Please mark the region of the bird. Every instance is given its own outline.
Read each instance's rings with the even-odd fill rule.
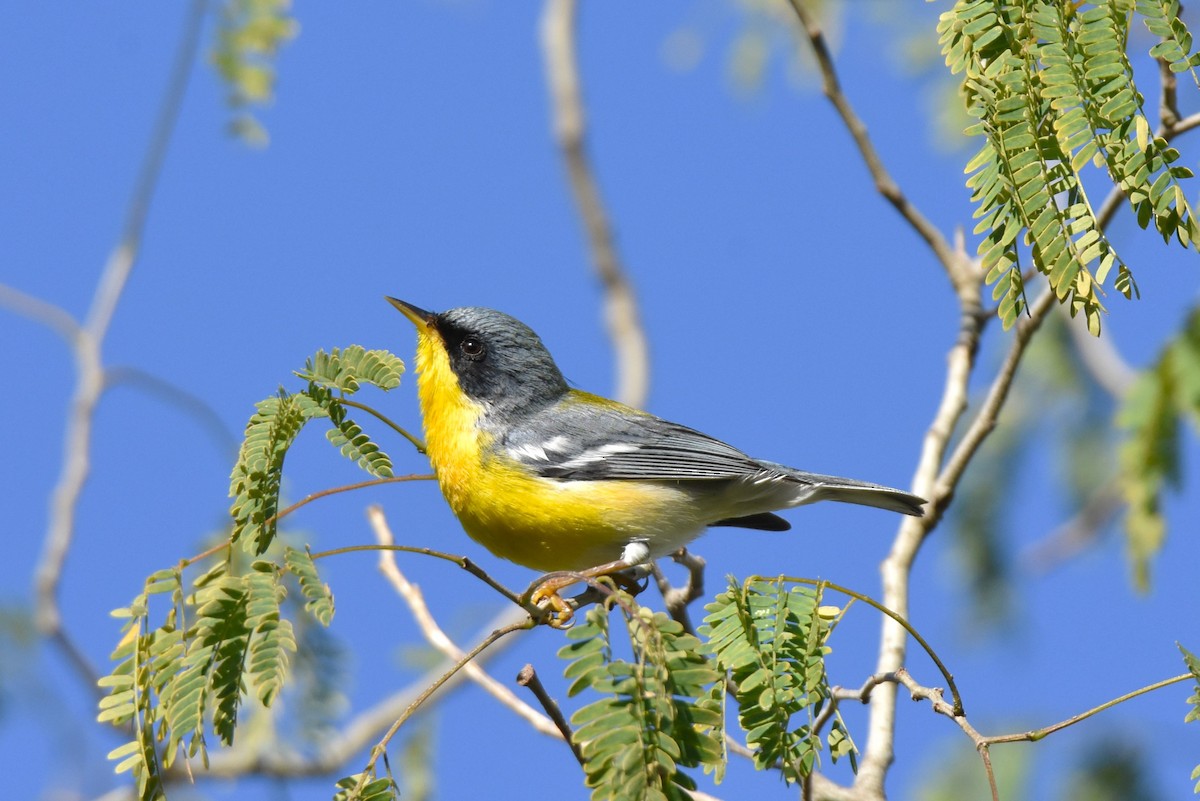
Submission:
[[[530,327],[502,311],[479,307],[458,307],[437,314],[389,296],[385,298],[417,328],[416,372],[426,451],[446,501],[468,535],[497,556],[539,571],[565,571],[539,587],[530,600],[553,611],[555,623],[565,625],[573,612],[558,592],[579,580],[645,567],[655,559],[678,551],[714,525],[783,532],[791,525],[775,511],[826,500],[869,506],[921,517],[925,500],[903,490],[848,478],[807,472],[750,456],[719,439],[607,398],[570,387],[542,340]]]

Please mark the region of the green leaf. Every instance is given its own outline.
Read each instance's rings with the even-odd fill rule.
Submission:
[[[711,694],[723,676],[700,649],[700,642],[669,617],[638,606],[630,596],[620,593],[607,603],[593,608],[568,636],[571,641],[559,650],[560,657],[571,661],[564,673],[575,680],[569,689],[572,695],[589,688],[602,696],[578,710],[570,719],[577,728],[573,738],[584,756],[586,780],[594,798],[651,798],[686,799],[683,790],[695,784],[680,768],[701,766],[720,774],[724,769],[723,718],[719,700]],[[609,617],[617,609],[633,658],[615,658]]]
[[[829,698],[823,663],[829,626],[819,613],[819,593],[807,587],[786,587],[782,581],[757,581],[743,587],[731,578],[729,588],[706,607],[707,616],[701,632],[716,657],[717,664],[728,671],[742,727],[747,731],[747,745],[755,751],[755,765],[760,769],[779,763],[786,781],[799,781],[810,773],[821,744],[808,725],[794,726],[794,718],[804,714],[811,722],[816,706]]]
[[[1162,512],[1162,491],[1169,486],[1177,486],[1181,469],[1179,421],[1182,414],[1200,421],[1200,309],[1193,309],[1179,337],[1165,347],[1154,365],[1137,379],[1123,401],[1117,422],[1128,433],[1119,453],[1123,492],[1128,505],[1125,521],[1126,544],[1136,587],[1145,592],[1150,584],[1150,561],[1162,547],[1166,533],[1166,522]]]
[[[284,560],[288,569],[297,579],[300,585],[302,595],[306,599],[305,610],[324,626],[328,626],[334,614],[334,598],[329,586],[321,581],[307,546],[303,552],[290,547],[285,547]]]
[[[255,135],[243,138],[251,145],[265,142],[265,129],[244,111],[245,107],[266,105],[272,98],[275,78],[274,61],[279,49],[296,35],[298,26],[291,16],[289,0],[222,0],[217,39],[210,59],[227,85],[228,103],[235,111],[235,121],[240,121],[234,128]]]
[[[230,542],[241,542],[255,554],[263,554],[274,539],[277,528],[275,517],[277,513],[284,458],[288,449],[303,425],[312,416],[315,406],[306,396],[289,395],[281,390],[278,395],[260,402],[246,427],[244,439],[231,476],[230,495],[234,500],[230,510],[234,522]]]
[[[367,350],[355,344],[344,349],[334,348],[328,353],[320,349],[312,358],[307,360],[304,369],[295,373],[299,377],[314,384],[346,394],[352,394],[360,389],[360,382],[367,383],[386,391],[397,387],[405,370],[404,361],[385,350]]]

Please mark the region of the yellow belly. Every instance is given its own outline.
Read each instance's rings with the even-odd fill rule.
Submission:
[[[583,569],[619,559],[625,546],[634,540],[646,540],[657,554],[682,535],[683,542],[700,531],[701,524],[679,519],[689,500],[679,491],[663,486],[620,481],[557,481],[529,475],[519,465],[502,463],[502,456],[484,460],[464,484],[460,475],[454,482],[442,481],[443,491],[467,533],[498,556],[538,570]]]
[[[419,386],[428,454],[443,494],[467,533],[496,555],[541,571],[583,569],[619,559],[624,546],[635,540],[646,539],[656,555],[675,550],[701,532],[704,525],[686,492],[664,485],[622,481],[559,481],[538,477],[491,448],[492,440],[479,424],[484,408],[461,392],[441,345],[430,336],[422,336],[418,345]]]

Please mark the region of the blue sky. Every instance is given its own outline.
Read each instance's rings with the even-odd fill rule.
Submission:
[[[149,218],[142,251],[103,348],[107,365],[136,367],[205,400],[229,432],[240,432],[256,401],[273,393],[314,350],[356,343],[412,356],[413,331],[382,298],[390,294],[431,309],[480,304],[506,310],[538,330],[572,383],[604,394],[612,389],[612,356],[600,313],[601,299],[552,135],[537,37],[538,3],[418,2],[298,6],[301,35],[281,53],[276,102],[259,114],[272,136],[268,149],[251,149],[226,135],[225,89],[205,62],[196,64]],[[956,303],[938,264],[872,187],[844,129],[813,85],[792,81],[788,56],[776,50],[756,92],[738,89],[726,63],[742,19],[731,2],[586,4],[580,16],[580,54],[595,168],[640,302],[653,357],[649,410],[706,431],[756,455],[805,469],[906,486],[942,388],[945,358],[957,332]],[[0,281],[82,317],[121,224],[186,13],[185,3],[103,2],[63,9],[53,4],[0,5],[0,240]],[[1173,527],[1148,596],[1133,593],[1116,534],[1048,575],[1016,572],[1017,617],[1004,632],[977,631],[946,528],[934,534],[915,566],[912,619],[954,670],[976,727],[991,733],[1046,725],[1183,669],[1174,641],[1200,649],[1196,621],[1197,446],[1189,439],[1184,491],[1167,504]],[[89,659],[102,668],[118,634],[107,610],[128,603],[147,574],[192,553],[225,519],[229,446],[184,410],[130,384],[107,392],[95,420],[92,477],[84,493],[61,600],[67,626]],[[0,603],[26,609],[61,453],[74,369],[69,352],[47,328],[0,310],[10,376],[0,409],[7,422],[0,471],[5,513]],[[878,3],[847,1],[838,59],[845,87],[897,181],[942,231],[973,226],[961,169],[970,150],[939,148],[927,101],[940,76],[901,69],[897,27],[874,24]],[[103,755],[120,740],[94,724],[90,697],[52,648],[5,657],[0,758],[12,798],[94,798],[117,784]],[[474,687],[437,706],[433,762],[440,798],[585,797],[578,768],[562,745],[538,735]],[[727,573],[817,575],[873,594],[897,521],[880,511],[824,505],[791,512],[789,534],[717,529],[698,543],[713,590]],[[1098,736],[1138,743],[1162,798],[1186,796],[1200,732],[1183,726],[1187,689],[1176,687],[1127,704],[1038,745],[997,747],[997,762],[1020,750],[1034,761],[1036,797],[1057,797],[1071,767]],[[321,565],[339,603],[332,631],[353,653],[347,695],[358,710],[415,678],[402,652],[421,643],[405,607],[378,575],[372,556],[351,556]],[[320,549],[371,541],[362,509],[382,503],[401,542],[468,554],[509,585],[522,588],[534,575],[493,558],[463,535],[432,483],[387,486],[314,503],[292,518],[292,530]],[[1111,229],[1144,294],[1141,302],[1112,297],[1106,329],[1131,364],[1147,364],[1196,298],[1196,255],[1152,241],[1124,211]],[[952,722],[903,703],[892,795],[903,799],[968,743]],[[1044,447],[1030,454],[1011,498],[1005,546],[1016,555],[1072,514],[1055,483],[1053,460]],[[499,607],[494,596],[452,568],[415,558],[400,560],[452,636],[467,642]],[[314,431],[288,456],[285,491],[293,498],[360,478]],[[877,617],[860,606],[834,641],[833,682],[855,687],[873,670]],[[560,633],[539,629],[509,648],[490,667],[505,682],[530,661],[558,695]],[[333,778],[275,787],[261,781],[199,788],[214,797],[326,799]],[[794,798],[795,791],[737,765],[716,796]],[[362,398],[416,431],[420,422],[410,376],[396,392]],[[699,31],[706,49],[691,70],[669,66],[664,47],[679,30]],[[373,428],[401,472],[423,472],[428,465],[402,441]],[[992,325],[979,362],[988,379],[1009,337]],[[931,29],[943,4],[912,4],[912,27]],[[914,654],[910,667],[920,680],[935,684],[934,670]],[[1183,163],[1196,166],[1196,140],[1183,138]]]

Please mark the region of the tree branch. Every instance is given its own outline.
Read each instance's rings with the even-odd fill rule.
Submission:
[[[673,587],[656,562],[653,566],[652,575],[663,598],[666,612],[690,633],[696,633],[687,609],[692,602],[704,595],[704,570],[707,562],[699,555],[691,554],[685,547],[670,555],[672,560],[686,568],[689,573],[685,582],[681,587]]]
[[[1028,308],[1028,315],[1020,320],[1015,328],[1015,334],[1004,361],[972,423],[947,461],[938,478],[931,501],[933,517],[937,518],[944,512],[965,469],[982,443],[995,427],[1022,358],[1033,335],[1057,301],[1053,291],[1048,287]]]
[[[572,752],[581,766],[585,765],[585,760],[581,751],[574,739],[572,730],[558,705],[545,689],[532,664],[526,664],[518,674],[517,683],[522,686],[529,688],[545,711],[548,719],[552,721],[559,735],[569,746]]]
[[[913,492],[932,500],[923,518],[904,518],[891,549],[881,566],[883,605],[903,618],[908,619],[909,575],[916,555],[928,534],[936,527],[941,515],[937,507],[935,489],[938,473],[954,431],[967,408],[969,379],[973,371],[983,328],[988,317],[982,309],[981,297],[982,273],[978,270],[969,270],[961,235],[956,237],[956,264],[962,265],[949,273],[959,295],[960,325],[957,340],[948,355],[946,377],[940,402],[924,438],[913,481]],[[872,696],[866,748],[854,786],[862,798],[884,798],[884,778],[894,756],[896,690],[894,684],[884,683]],[[904,628],[890,618],[884,618],[876,674],[894,674],[904,666],[908,635]]]
[[[94,414],[105,385],[101,354],[101,345],[138,254],[149,208],[197,53],[207,4],[204,0],[193,0],[186,17],[181,40],[160,111],[129,204],[121,236],[109,257],[98,282],[86,320],[72,339],[77,375],[66,430],[62,469],[52,495],[49,525],[35,573],[35,619],[38,630],[54,639],[61,630],[61,615],[58,605],[58,587],[75,529],[77,507],[90,470],[90,451]],[[61,332],[61,319],[51,325]]]
[[[1124,506],[1125,502],[1122,494],[1119,479],[1113,478],[1100,486],[1088,497],[1083,506],[1075,515],[1055,528],[1040,540],[1027,547],[1021,555],[1021,561],[1026,568],[1037,573],[1045,573],[1065,562],[1079,553],[1096,540],[1102,528],[1108,524]]]
[[[433,617],[418,587],[409,581],[397,565],[393,550],[380,550],[379,569],[409,607],[414,619],[427,642],[449,659],[461,660],[465,654],[444,632]],[[507,687],[499,683],[477,664],[468,663],[463,666],[464,674],[476,683],[503,705],[529,723],[537,732],[561,739],[562,733],[552,720],[523,702]],[[367,508],[367,518],[380,545],[389,546],[394,544],[394,538],[385,515],[380,507],[372,506]],[[528,617],[522,609],[512,610],[510,623],[516,623]]]
[[[541,21],[541,41],[549,92],[553,111],[553,129],[566,165],[572,192],[586,231],[593,264],[605,293],[606,321],[616,354],[616,398],[629,405],[641,408],[646,402],[649,383],[649,362],[647,341],[639,316],[635,292],[617,253],[610,223],[585,147],[586,125],[575,47],[577,0],[546,0]]]
[[[872,178],[876,189],[897,211],[929,246],[940,263],[949,271],[954,271],[957,260],[954,250],[941,233],[910,201],[886,168],[869,137],[867,128],[844,93],[828,45],[818,22],[802,0],[788,0],[808,39],[822,75],[824,93],[832,104],[855,143]]]
[[[315,754],[302,753],[290,749],[273,739],[251,746],[211,754],[209,767],[203,770],[203,775],[224,778],[254,775],[287,778],[323,775],[344,769],[350,761],[411,707],[436,677],[443,676],[456,660],[445,659],[409,685],[356,716],[338,733],[324,740]],[[506,610],[482,627],[482,631],[505,631],[514,624],[513,612]],[[515,640],[500,640],[473,660],[473,664],[483,665]],[[459,672],[442,683],[441,690],[444,695],[466,679],[466,674]],[[180,771],[174,776],[181,780],[185,775]]]
[[[1112,707],[1139,696],[1171,685],[1192,679],[1192,673],[1186,673],[1142,687],[1060,722],[1035,730],[1012,734],[990,736],[982,738],[985,745],[1016,742],[1035,742],[1061,730],[1080,722]]]

